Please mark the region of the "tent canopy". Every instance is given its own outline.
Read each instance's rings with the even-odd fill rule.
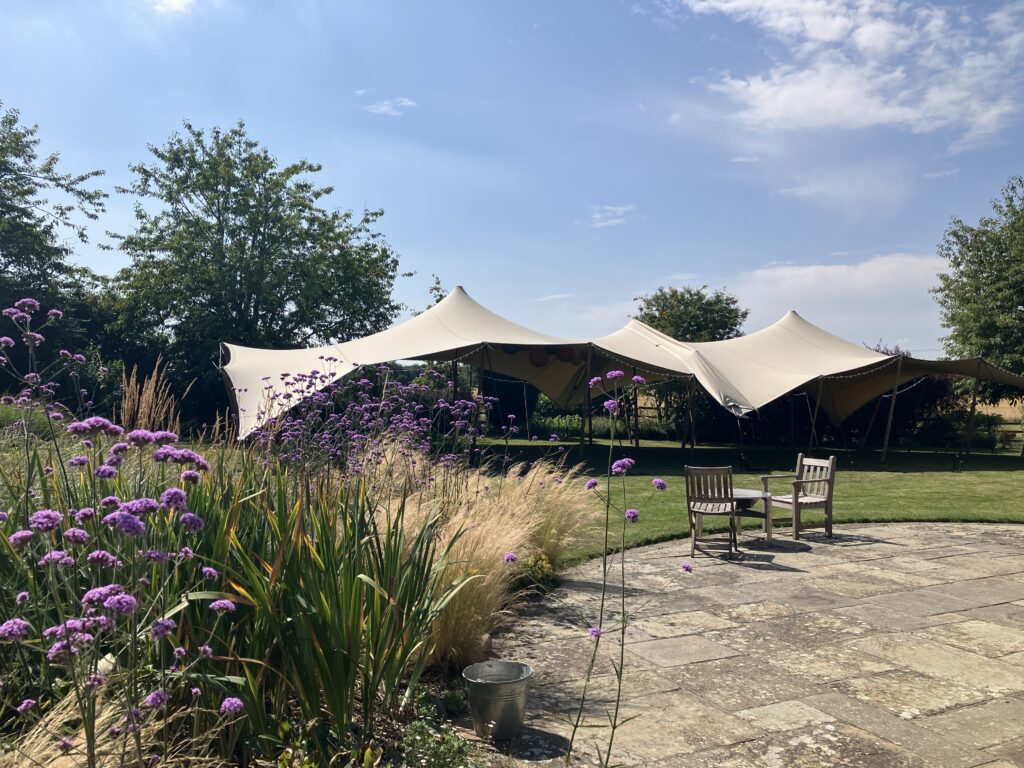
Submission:
[[[836,336],[808,322],[792,310],[768,328],[734,339],[701,343],[676,340],[634,319],[617,332],[591,341],[569,340],[540,333],[508,320],[477,303],[458,286],[429,310],[384,331],[340,344],[293,350],[268,350],[223,343],[228,359],[222,368],[239,417],[239,437],[244,437],[286,407],[274,397],[296,377],[315,372],[321,388],[362,366],[402,360],[460,361],[532,384],[562,407],[577,405],[598,394],[587,387],[589,378],[616,368],[642,373],[650,381],[694,377],[715,400],[740,417],[792,392],[808,393],[837,424],[874,398],[900,384],[925,375],[952,375],[978,378],[1024,388],[1024,379],[979,359],[936,361],[885,355]]]

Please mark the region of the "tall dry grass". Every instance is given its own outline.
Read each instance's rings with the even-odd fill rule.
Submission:
[[[174,395],[162,358],[158,357],[153,370],[148,376],[140,378],[137,364],[128,375],[122,370],[122,392],[120,406],[115,414],[115,420],[127,430],[139,429],[158,430],[169,430],[180,434],[179,400]],[[183,393],[182,400],[187,396],[192,386],[191,382]]]
[[[558,462],[543,459],[530,465],[515,463],[501,473],[490,467],[471,469],[458,465],[435,468],[434,480],[406,500],[408,523],[417,526],[426,516],[437,515],[443,521],[438,534],[447,542],[461,532],[452,550],[445,578],[453,583],[464,576],[479,576],[461,589],[435,623],[432,663],[454,668],[481,658],[483,639],[499,613],[513,597],[513,587],[521,574],[520,563],[541,552],[557,569],[563,552],[600,513],[592,494],[585,490],[580,467],[566,467]],[[505,555],[511,552],[517,555],[516,563],[505,563]]]

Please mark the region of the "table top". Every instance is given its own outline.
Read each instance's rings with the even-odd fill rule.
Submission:
[[[737,500],[757,500],[765,498],[768,494],[761,490],[738,488],[733,488],[733,498]]]

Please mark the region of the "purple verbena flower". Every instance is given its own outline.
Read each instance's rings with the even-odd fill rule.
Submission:
[[[171,619],[162,618],[154,620],[151,630],[151,636],[154,640],[158,640],[162,638],[167,637],[175,630],[177,626],[175,621]]]
[[[88,554],[86,559],[88,563],[97,565],[101,567],[113,569],[119,567],[121,564],[117,557],[110,553],[104,550],[96,550]]]
[[[204,521],[198,516],[192,513],[186,512],[180,516],[179,521],[186,530],[193,533],[199,532],[205,525]]]
[[[103,464],[96,468],[95,472],[96,478],[107,479],[111,479],[117,476],[117,469],[109,464]]]
[[[102,498],[100,502],[100,505],[106,508],[115,507],[119,505],[120,501],[117,496],[110,495]]]
[[[14,548],[19,548],[28,542],[34,535],[34,531],[28,530],[20,530],[11,534],[8,538],[9,544]]]
[[[16,301],[14,305],[15,308],[23,312],[29,313],[37,311],[40,307],[40,303],[34,298],[23,298]]]
[[[21,715],[26,713],[36,706],[37,702],[35,699],[26,698],[15,708]]]
[[[160,500],[164,506],[173,509],[185,509],[187,505],[185,492],[179,488],[175,487],[171,487],[166,489],[161,495]]]
[[[591,478],[586,481],[585,486],[585,490],[591,490],[597,487],[599,483],[598,479]]]
[[[639,515],[638,511],[634,508],[630,508],[625,511],[624,516],[632,523],[636,523],[638,519]]]
[[[138,606],[137,600],[132,596],[127,594],[121,593],[108,598],[103,603],[104,608],[116,613],[126,616],[134,613]]]
[[[147,695],[144,699],[143,702],[146,707],[153,709],[163,707],[169,699],[168,695],[162,690],[155,690]]]
[[[204,579],[212,581],[216,581],[219,577],[218,571],[214,567],[202,567],[201,572]]]
[[[31,628],[29,623],[23,619],[19,618],[12,618],[0,624],[0,640],[7,642],[15,642],[20,643],[27,637]]]
[[[225,716],[230,715],[236,715],[244,709],[244,703],[241,699],[234,697],[226,697],[223,701],[220,707],[220,713]]]
[[[26,602],[30,599],[30,594],[26,591],[22,591],[17,594],[15,600],[16,605],[21,605]]]
[[[660,491],[666,490],[667,486],[666,481],[660,478],[653,478],[652,483],[653,487]]]
[[[74,467],[83,466],[88,464],[89,460],[87,456],[83,455],[77,455],[72,457],[68,461],[68,465]]]
[[[209,606],[210,609],[219,614],[232,613],[236,610],[235,604],[231,600],[221,599],[212,602]]]
[[[69,543],[75,545],[83,545],[87,543],[89,539],[89,535],[88,532],[81,528],[73,527],[65,530],[62,537]]]
[[[624,372],[620,370],[612,370],[607,372],[605,376],[606,380],[615,380],[621,378],[625,376]]]
[[[33,513],[29,518],[29,527],[34,530],[43,531],[52,531],[57,529],[62,521],[63,516],[54,510],[44,509]]]
[[[689,573],[693,573],[694,567],[690,562],[686,562],[681,564],[681,568],[684,572]]]
[[[613,399],[609,399],[603,403],[603,407],[607,412],[611,414],[615,414],[618,409],[618,405],[617,401]]]
[[[602,636],[603,632],[601,628],[596,626],[589,629],[589,635],[594,638],[599,638]]]
[[[64,551],[60,550],[54,550],[45,554],[37,563],[38,567],[46,567],[50,565],[58,565],[64,567],[70,567],[74,565],[74,559]]]
[[[73,517],[76,523],[82,524],[94,518],[95,516],[95,510],[91,507],[85,507],[73,513],[72,517]]]
[[[631,379],[633,383],[637,385],[641,385],[646,383],[646,379],[642,376],[638,375],[634,375]]]
[[[518,557],[515,552],[507,552],[503,559],[505,563],[513,563],[517,561]]]

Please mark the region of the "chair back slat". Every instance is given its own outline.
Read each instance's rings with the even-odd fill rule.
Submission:
[[[796,473],[799,479],[805,481],[800,490],[803,495],[831,498],[837,457],[833,456],[828,459],[817,459],[805,457],[801,453],[798,459]]]
[[[732,467],[699,467],[685,466],[685,476],[687,500],[688,505],[699,504],[709,504],[722,509],[734,506],[732,475]]]

